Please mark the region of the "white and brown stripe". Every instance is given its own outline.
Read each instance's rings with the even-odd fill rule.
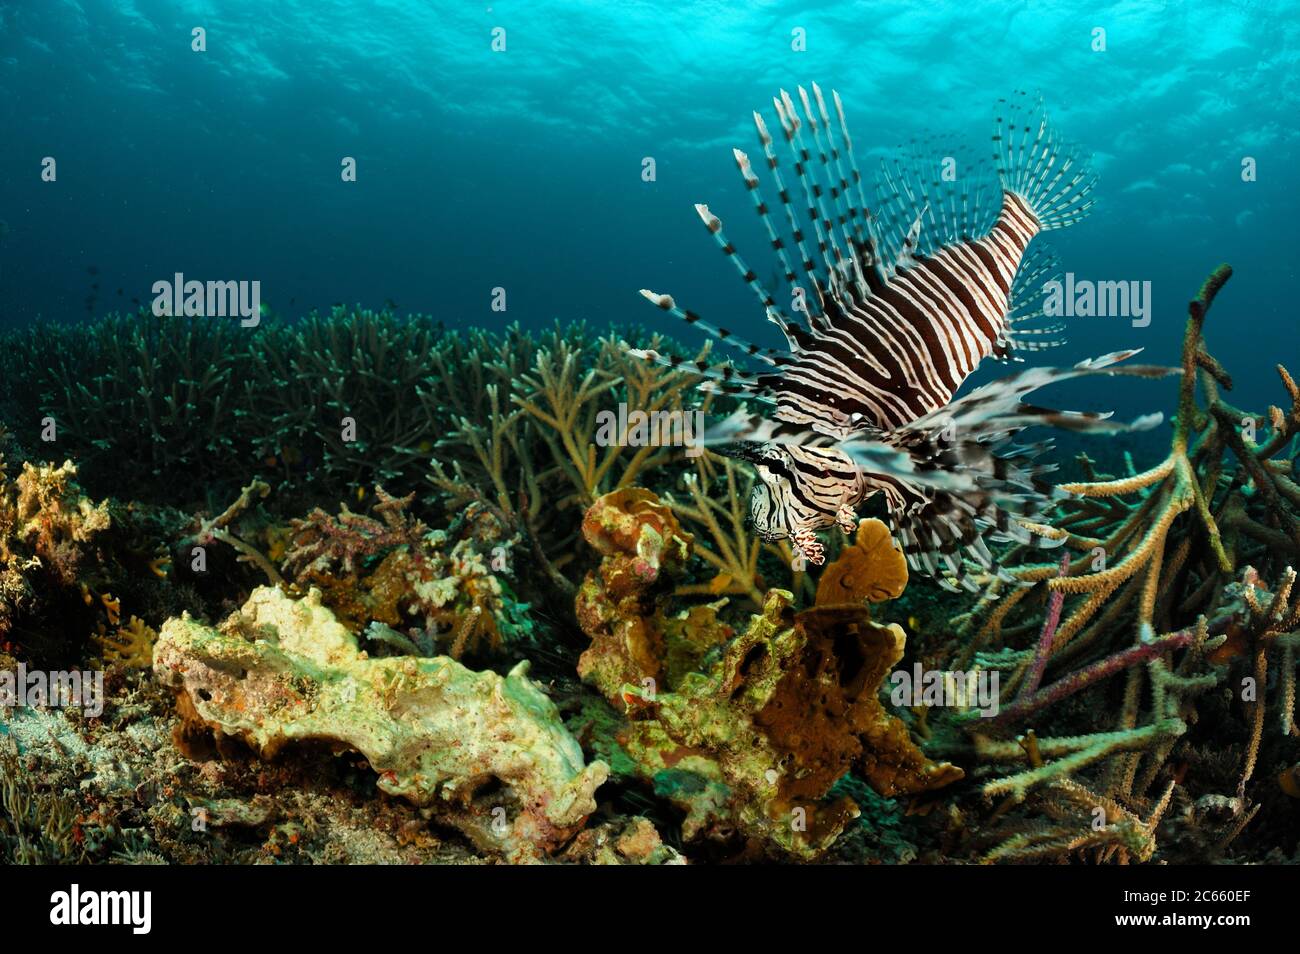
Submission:
[[[963,552],[985,566],[991,562],[981,534],[993,539],[1027,537],[1011,516],[1037,513],[1043,498],[1031,452],[1007,444],[1014,430],[1037,423],[1100,431],[1102,418],[1014,405],[1020,394],[1053,379],[1100,371],[1105,364],[1020,376],[989,392],[956,401],[953,396],[985,357],[1007,358],[1019,346],[1033,351],[1052,342],[1018,340],[1058,329],[1015,329],[1014,324],[1042,316],[1026,298],[1042,284],[1051,257],[1027,251],[1038,231],[1070,225],[1089,210],[1094,179],[1081,159],[1022,98],[1000,102],[993,142],[1002,200],[991,224],[983,198],[997,195],[974,176],[949,189],[934,169],[936,155],[884,164],[882,210],[869,210],[840,99],[833,93],[836,123],[817,85],[810,95],[800,87],[797,100],[783,90],[773,101],[789,160],[783,167],[766,122],[755,112],[754,123],[780,214],[774,217],[749,156],[735,149],[734,158],[794,302],[802,291],[805,307],[784,310],[729,241],[720,218],[705,206],[696,206],[701,219],[771,321],[783,331],[788,351],[763,348],[678,307],[670,296],[642,291],[651,302],[763,364],[756,372],[643,350],[645,359],[696,371],[707,379],[701,388],[743,395],[776,405],[765,423],[725,431],[733,442],[722,453],[752,462],[759,471],[751,502],[752,525],[766,540],[789,538],[814,563],[823,553],[815,532],[835,523],[851,530],[856,507],[870,494],[883,493],[895,531],[914,566],[959,579]],[[948,449],[929,435],[941,413],[964,418],[961,450]],[[1003,430],[984,421],[995,405],[1000,413],[1020,423]],[[843,450],[859,441],[859,457]],[[860,450],[870,434],[871,452]]]

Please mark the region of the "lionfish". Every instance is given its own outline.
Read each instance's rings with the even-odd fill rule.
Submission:
[[[765,349],[678,306],[671,296],[641,290],[645,298],[764,366],[756,371],[646,350],[633,352],[648,360],[702,375],[702,389],[750,397],[770,407],[767,416],[739,410],[704,438],[719,453],[754,464],[758,476],[751,493],[749,523],[766,542],[789,539],[805,560],[820,565],[825,552],[816,532],[834,525],[851,534],[863,501],[883,494],[892,530],[913,569],[974,589],[964,561],[999,573],[987,541],[1017,541],[1049,548],[1062,542],[1031,521],[1062,494],[1043,479],[1056,466],[1037,461],[1051,442],[1013,443],[1016,434],[1034,424],[1092,433],[1151,428],[1161,421],[1159,413],[1122,425],[1105,413],[1058,411],[1022,402],[1022,397],[1045,385],[1082,376],[1122,374],[1157,377],[1171,369],[1118,364],[1138,352],[1118,351],[1065,368],[1036,368],[987,384],[956,400],[954,394],[985,357],[1020,361],[1017,353],[1051,346],[1059,327],[1025,327],[1044,316],[1034,297],[1056,266],[1051,254],[1031,244],[1039,232],[1072,226],[1091,209],[1096,178],[1081,151],[1058,137],[1038,100],[999,99],[992,144],[998,184],[988,189],[985,175],[955,177],[928,172],[923,155],[881,163],[879,210],[869,209],[839,95],[832,90],[838,140],[821,89],[813,83],[811,96],[799,87],[802,115],[784,90],[773,100],[801,201],[793,195],[764,118],[752,115],[787,230],[778,229],[750,159],[738,148],[733,154],[790,290],[791,306],[785,311],[726,237],[721,220],[702,204],[696,211],[786,339],[786,350]],[[982,201],[987,192],[998,198],[996,211]]]

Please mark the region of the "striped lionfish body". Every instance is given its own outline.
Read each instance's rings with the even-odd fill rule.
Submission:
[[[763,368],[753,371],[642,351],[643,358],[701,373],[706,389],[752,397],[771,407],[765,416],[739,411],[705,438],[720,453],[753,463],[758,477],[750,501],[751,524],[764,540],[788,539],[814,564],[825,558],[816,532],[835,524],[852,533],[862,501],[879,492],[885,498],[893,530],[912,566],[953,582],[964,582],[963,555],[992,568],[986,540],[1018,540],[1053,546],[1023,524],[1043,510],[1052,492],[1042,476],[1054,468],[1034,462],[1048,444],[1012,444],[1013,435],[1035,423],[1089,432],[1124,429],[1105,414],[1055,411],[1020,402],[1025,394],[1048,383],[1083,375],[1123,373],[1156,376],[1166,369],[1113,366],[1136,352],[1112,354],[1065,369],[1036,368],[953,398],[964,381],[985,358],[1011,359],[1058,342],[1042,337],[1060,328],[1023,327],[1044,315],[1032,296],[1056,268],[1051,256],[1033,242],[1039,232],[1071,225],[1089,211],[1095,178],[1075,150],[1060,141],[1037,105],[1001,100],[994,136],[995,188],[980,174],[955,176],[956,160],[939,153],[881,163],[879,208],[869,210],[838,93],[832,93],[838,137],[821,90],[814,83],[811,95],[798,89],[803,114],[784,90],[774,101],[794,180],[792,188],[763,117],[753,115],[777,202],[775,213],[746,153],[733,152],[791,294],[784,310],[726,238],[720,219],[701,204],[696,211],[786,339],[786,350],[764,349],[679,308],[670,296],[641,292],[656,305],[741,351]],[[1160,418],[1151,415],[1126,427],[1152,427]]]

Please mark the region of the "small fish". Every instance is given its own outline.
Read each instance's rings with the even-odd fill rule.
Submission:
[[[757,372],[645,350],[631,351],[644,359],[704,376],[701,390],[747,396],[768,406],[764,416],[741,410],[705,434],[703,444],[756,467],[749,522],[765,541],[789,539],[806,560],[820,565],[826,556],[817,531],[837,524],[847,535],[856,531],[858,506],[875,494],[884,495],[892,530],[913,569],[974,590],[963,560],[997,570],[986,541],[1017,541],[1050,548],[1063,542],[1024,526],[1060,496],[1042,477],[1055,467],[1035,461],[1050,443],[1012,444],[1012,436],[1034,424],[1101,433],[1152,428],[1161,417],[1150,414],[1126,425],[1108,420],[1109,414],[1057,411],[1020,402],[1025,395],[1045,385],[1081,376],[1123,374],[1158,378],[1173,369],[1117,365],[1138,352],[1117,352],[1066,368],[1034,368],[953,399],[960,386],[984,359],[1020,360],[1019,354],[1052,346],[1058,327],[1032,327],[1044,314],[1034,297],[1057,267],[1053,256],[1030,244],[1040,232],[1073,225],[1091,209],[1096,178],[1085,155],[1060,139],[1038,103],[1017,97],[999,101],[993,141],[997,178],[968,173],[949,180],[940,174],[949,149],[882,162],[875,211],[867,202],[839,94],[832,92],[835,122],[819,86],[798,89],[801,110],[784,90],[773,100],[790,165],[783,165],[766,122],[758,112],[753,117],[778,204],[769,207],[750,158],[738,148],[732,152],[784,277],[792,306],[785,311],[724,234],[722,221],[704,205],[695,206],[700,218],[786,340],[786,349],[765,349],[678,307],[672,296],[641,290],[646,299],[763,365]]]

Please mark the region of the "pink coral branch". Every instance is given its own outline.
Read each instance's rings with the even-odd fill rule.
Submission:
[[[1197,637],[1197,627],[1193,626],[1119,652],[1072,673],[1028,696],[1022,696],[1000,710],[996,715],[981,720],[982,724],[988,726],[1002,725],[1023,718],[1074,694],[1126,669],[1148,662],[1170,651],[1185,648],[1193,643]],[[1212,636],[1223,631],[1231,620],[1232,615],[1225,615],[1212,622],[1207,629]]]
[[[1058,589],[1052,593],[1048,613],[1041,631],[1033,661],[1019,692],[1017,701],[1023,700],[1031,696],[1039,687],[1051,653],[1056,632],[1060,622],[1065,598],[1065,591]],[[1069,555],[1067,551],[1061,558],[1059,576],[1066,576],[1069,566]]]

